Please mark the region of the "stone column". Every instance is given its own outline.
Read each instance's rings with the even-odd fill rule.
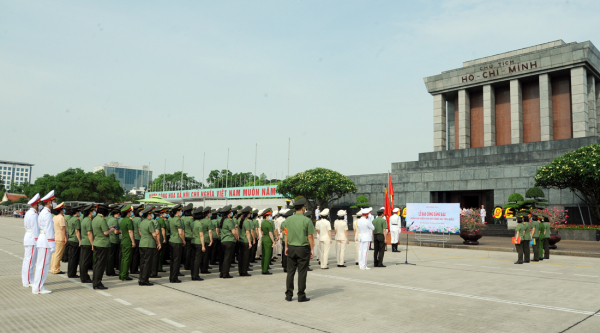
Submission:
[[[600,113],[600,87],[595,87],[595,91],[596,95],[595,99],[596,101],[596,118],[597,124],[596,128],[597,128],[598,135],[600,135],[600,115],[597,113]],[[597,80],[596,79],[596,84],[600,83]]]
[[[589,131],[588,136],[598,136],[597,117],[596,91],[595,83],[595,79],[593,75],[588,75],[587,78],[588,105],[588,117]]]
[[[510,93],[511,115],[511,143],[514,144],[523,143],[523,123],[522,100],[522,93],[520,80],[516,79],[510,81]]]
[[[548,74],[543,74],[539,76],[540,102],[540,113],[541,135],[541,141],[549,141],[553,140],[553,126],[552,95],[551,80]]]
[[[496,146],[496,135],[495,130],[496,126],[495,121],[495,92],[494,88],[490,85],[483,85],[483,109],[484,141],[484,146]]]
[[[585,67],[579,67],[577,68],[572,68],[570,72],[571,82],[571,94],[573,130],[573,138],[585,137],[588,136],[589,129],[588,120],[588,102],[587,75]]]
[[[458,102],[459,124],[459,149],[465,149],[470,148],[470,97],[468,91],[463,89],[458,91]]]
[[[455,98],[451,98],[447,100],[447,136],[448,150],[455,150],[455,108],[457,107],[455,104]]]
[[[433,113],[434,111],[434,151],[441,151],[446,150],[446,97],[442,94],[437,94],[433,96],[434,104]]]

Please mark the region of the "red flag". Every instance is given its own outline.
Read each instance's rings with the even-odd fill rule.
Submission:
[[[390,230],[389,222],[390,218],[393,213],[394,199],[393,185],[391,175],[388,171],[388,185],[385,189],[385,197],[384,214],[386,217],[387,222],[388,226],[388,230]],[[389,187],[389,192],[388,190]]]

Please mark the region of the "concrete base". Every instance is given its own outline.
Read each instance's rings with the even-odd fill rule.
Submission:
[[[561,237],[562,240],[575,240],[592,241],[596,241],[596,236],[597,230],[583,230],[563,229],[558,229],[557,232]]]
[[[515,229],[517,225],[516,218],[506,218],[507,220],[507,229],[511,229],[513,230]]]

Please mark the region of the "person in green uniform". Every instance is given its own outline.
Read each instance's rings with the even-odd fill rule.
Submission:
[[[218,221],[219,215],[216,209],[212,209],[211,212],[211,217],[210,217],[213,236],[213,247],[212,245],[210,264],[212,265],[216,265],[222,261],[223,255],[220,239],[219,220]]]
[[[81,215],[81,247],[79,269],[80,267],[80,279],[81,283],[93,283],[87,271],[92,267],[93,243],[94,238],[92,228],[92,219],[95,214],[94,205],[89,205],[84,207]]]
[[[204,239],[204,243],[206,250],[202,254],[202,258],[201,269],[200,273],[205,274],[210,274],[209,268],[210,254],[213,247],[213,239],[212,224],[210,218],[211,211],[211,207],[205,207],[201,214],[202,218],[200,222]]]
[[[252,227],[251,231],[252,241],[252,248],[250,252],[250,263],[255,263],[256,261],[256,253],[258,246],[258,242],[257,223],[256,219],[258,211],[257,209],[254,209],[248,218],[248,223],[249,221]]]
[[[169,279],[171,283],[181,283],[178,277],[184,275],[180,273],[181,259],[181,254],[187,243],[185,239],[185,233],[182,219],[181,218],[182,212],[181,205],[177,205],[171,210],[172,220],[170,221],[171,231],[171,237],[169,241],[171,249],[170,272],[170,277]]]
[[[315,226],[316,222],[317,221],[313,220],[313,215],[311,211],[310,210],[306,210],[304,214],[304,216],[308,218],[313,223],[313,227]],[[309,271],[313,271],[312,270],[310,267],[310,259],[309,261],[309,266],[307,270]],[[295,215],[295,211],[293,208],[292,211]],[[315,241],[318,245],[318,240],[316,240]],[[315,250],[313,247],[313,252],[315,252]],[[319,266],[320,265],[320,261],[318,261]],[[314,239],[314,234],[313,236],[313,241]],[[284,240],[285,242],[285,239]]]
[[[171,219],[169,208],[164,208],[166,209],[164,214],[163,215],[164,224],[165,230],[165,235],[163,245],[161,249],[162,253],[162,265],[166,265],[169,260],[170,256],[170,249],[169,240],[171,235],[170,224],[170,217]],[[162,271],[162,267],[161,265],[161,269]]]
[[[536,245],[535,249],[538,253],[538,257],[540,261],[543,261],[544,259],[543,247],[545,234],[545,228],[543,220],[544,219],[544,215],[538,215],[539,223],[539,241]]]
[[[121,249],[122,255],[121,264],[119,272],[119,279],[122,281],[129,281],[133,279],[129,277],[129,270],[132,258],[132,249],[136,247],[134,236],[133,224],[131,219],[134,215],[133,209],[130,203],[121,209],[121,214],[122,218],[119,223],[121,232],[123,236],[121,240]]]
[[[311,220],[303,215],[306,210],[305,206],[307,202],[304,197],[294,202],[295,214],[287,219],[286,228],[284,231],[285,239],[285,250],[288,257],[288,264],[286,284],[286,301],[292,301],[294,286],[294,277],[297,269],[298,271],[298,302],[303,302],[310,301],[305,292],[308,267],[308,261],[314,257],[313,249],[314,245],[313,234],[315,233],[315,229]]]
[[[383,216],[385,210],[381,209],[377,213],[378,217],[374,219],[372,223],[375,229],[373,230],[374,236],[374,267],[387,267],[383,263],[384,254],[384,250],[386,246],[386,237],[388,229],[387,228],[387,222]]]
[[[525,227],[523,224],[523,219],[521,216],[517,216],[517,225],[515,229],[515,237],[519,238],[519,237],[523,238],[525,231]],[[518,258],[517,262],[514,263],[517,264],[523,264],[523,241],[520,242],[515,244],[515,247],[518,254]]]
[[[133,227],[134,233],[134,238],[136,246],[132,250],[133,254],[132,255],[132,260],[130,270],[131,274],[139,274],[140,258],[140,254],[139,247],[141,236],[139,232],[139,224],[142,220],[140,216],[141,212],[144,208],[143,205],[138,205],[134,210],[134,216],[132,220]]]
[[[549,217],[548,216],[544,216],[544,228],[545,232],[544,239],[544,246],[543,244],[544,252],[544,258],[545,260],[549,260],[550,253],[549,249],[549,242],[551,235],[551,226],[549,222]]]
[[[285,252],[285,234],[284,232],[286,224],[287,218],[288,218],[295,214],[295,210],[293,209],[287,209],[286,213],[283,215],[283,219],[284,219],[281,224],[280,228],[282,232],[281,242],[282,246],[282,265],[284,272],[287,272],[287,256]]]
[[[68,234],[68,223],[69,221],[72,217],[72,208],[74,207],[70,206],[72,207],[65,207],[64,214],[67,232]],[[68,254],[70,250],[70,246],[67,239],[67,244],[66,242],[65,247],[61,260],[64,263],[68,263]]]
[[[115,263],[117,258],[118,252],[118,234],[121,232],[118,228],[118,222],[117,222],[120,217],[120,210],[117,205],[112,205],[112,210],[107,218],[107,222],[108,226],[114,229],[109,235],[109,241],[110,241],[107,259],[106,272],[105,272],[107,276],[118,276],[115,272]]]
[[[77,271],[78,266],[79,262],[81,239],[80,206],[73,206],[69,208],[69,215],[71,215],[70,219],[67,221],[68,243],[68,265],[67,276],[70,278],[78,278]]]
[[[252,276],[248,273],[249,265],[250,255],[252,247],[252,238],[251,231],[253,227],[252,222],[247,220],[252,211],[251,207],[247,206],[241,210],[241,214],[239,220],[239,232],[240,254],[239,260],[238,269],[239,276]]]
[[[183,215],[182,219],[184,227],[184,231],[185,239],[188,244],[191,244],[192,236],[192,225],[193,219],[192,215],[193,205],[191,203],[183,208]],[[187,246],[184,250],[182,259],[184,263],[184,270],[191,270],[191,264],[194,259],[194,250],[193,246]]]
[[[115,230],[113,226],[109,227],[106,220],[106,217],[109,213],[107,204],[99,204],[97,207],[97,214],[92,221],[92,228],[94,236],[93,245],[93,250],[96,255],[96,262],[93,269],[93,289],[109,289],[102,284],[102,280],[107,263],[107,258],[110,247],[110,243],[109,234]]]
[[[201,220],[204,218],[203,212],[203,207],[198,207],[192,211],[193,222],[191,224],[192,232],[191,247],[193,247],[192,256],[193,260],[191,264],[191,281],[204,281],[199,275],[202,263],[203,255],[206,251],[206,248],[204,238],[204,234]]]
[[[156,232],[157,236],[156,243],[161,245],[162,249],[162,242],[160,238],[161,236],[161,230],[159,221],[158,221],[161,210],[161,208],[152,207],[152,217],[151,221]],[[157,249],[152,251],[152,257],[150,260],[150,278],[161,278],[158,274],[159,254],[159,250]]]
[[[220,278],[231,278],[233,277],[229,274],[234,255],[235,243],[237,239],[237,231],[233,219],[232,220],[233,213],[231,209],[231,204],[220,209],[221,216],[219,227],[221,234],[221,244],[223,252],[223,260],[219,262]]]
[[[523,220],[523,224],[525,228],[525,233],[523,237],[522,238],[522,243],[524,255],[524,263],[530,263],[530,244],[529,244],[531,240],[531,232],[528,213],[527,215],[525,212],[522,216]]]
[[[167,247],[166,240],[167,235],[166,234],[166,224],[165,220],[166,212],[166,207],[162,207],[158,212],[158,220],[157,218],[158,223],[159,229],[158,229],[161,247],[158,252],[159,254],[158,259],[157,272],[167,272],[163,268],[163,263],[165,252]]]
[[[538,221],[538,216],[534,215],[532,215],[530,224],[531,228],[532,239],[534,240],[534,244],[531,245],[534,256],[532,261],[537,262],[539,261],[539,251],[537,251],[539,242],[539,236],[540,226],[539,228],[540,223]]]
[[[281,211],[281,205],[278,205],[278,209],[280,210],[277,214],[273,211],[273,217],[270,221],[271,225],[272,225],[274,238],[275,242],[275,246],[273,247],[273,251],[271,260],[271,264],[275,262],[278,256],[274,253],[277,251],[277,242],[279,242],[280,238],[280,236],[278,230],[275,225],[276,215],[282,214]]]
[[[239,263],[240,251],[240,245],[238,241],[239,239],[239,217],[241,213],[240,211],[238,214],[238,209],[233,207],[232,212],[232,220],[234,224],[236,230],[236,234],[238,235],[236,238],[234,249],[234,260],[233,258],[232,264],[237,264]]]
[[[269,222],[272,218],[272,212],[271,208],[267,208],[263,213],[263,219],[261,224],[262,238],[262,247],[261,266],[263,275],[269,275],[273,274],[269,271],[270,260],[275,243],[272,224]]]
[[[159,240],[158,231],[155,227],[155,223],[153,222],[154,214],[152,213],[153,207],[146,207],[141,213],[142,220],[139,225],[139,230],[141,234],[140,241],[140,271],[138,285],[143,286],[151,286],[154,284],[149,282],[154,254],[161,246]]]

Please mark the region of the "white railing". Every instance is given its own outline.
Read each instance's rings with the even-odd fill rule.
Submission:
[[[449,241],[450,234],[441,233],[429,233],[415,232],[414,234],[415,240],[419,241],[419,245],[420,247],[423,241],[430,242],[439,242],[443,244],[443,247],[445,247],[445,243]]]

